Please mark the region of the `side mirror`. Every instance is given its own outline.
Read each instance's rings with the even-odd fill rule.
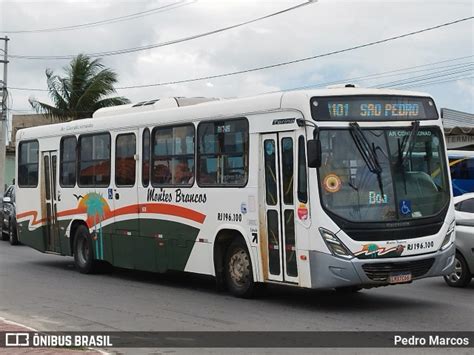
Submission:
[[[321,141],[318,139],[312,139],[307,141],[308,166],[311,168],[318,168],[321,166],[322,162],[322,154]]]
[[[3,203],[11,203],[11,198],[9,197],[4,197],[3,199]]]

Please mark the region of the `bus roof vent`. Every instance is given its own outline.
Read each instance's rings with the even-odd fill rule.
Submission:
[[[141,101],[137,103],[117,106],[100,109],[93,113],[93,118],[98,118],[105,117],[122,115],[130,113],[153,111],[158,110],[194,105],[206,102],[220,100],[216,98],[194,97],[189,98],[183,97],[174,97],[170,98],[155,99],[146,101]]]
[[[325,88],[332,89],[349,88],[358,88],[359,86],[355,84],[349,83],[345,83],[347,84],[340,84],[330,85]]]

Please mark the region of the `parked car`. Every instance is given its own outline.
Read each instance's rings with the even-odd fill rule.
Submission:
[[[0,229],[1,229],[0,237],[3,241],[3,195],[0,191]]]
[[[11,245],[17,245],[18,243],[17,225],[16,216],[15,190],[15,189],[13,184],[7,188],[3,198],[3,212],[2,235],[2,240],[9,240]]]
[[[455,267],[453,273],[444,277],[447,284],[454,287],[466,287],[470,282],[474,273],[474,193],[468,193],[454,198],[455,207],[456,229],[456,246]]]
[[[474,192],[474,151],[469,151],[449,150],[448,153],[449,163],[451,175],[453,192],[454,196],[459,196],[465,193]]]

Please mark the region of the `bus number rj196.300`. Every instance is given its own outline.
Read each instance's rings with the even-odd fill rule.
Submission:
[[[220,212],[222,213],[218,213],[217,217],[218,221],[241,222],[242,220],[242,214],[238,213],[224,213]]]

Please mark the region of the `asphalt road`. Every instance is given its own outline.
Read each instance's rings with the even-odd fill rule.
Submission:
[[[164,330],[303,330],[344,330],[411,331],[474,330],[474,281],[467,289],[454,289],[447,286],[441,278],[420,280],[412,284],[365,290],[357,294],[340,295],[330,291],[317,291],[275,286],[268,287],[255,299],[249,300],[237,299],[225,293],[217,293],[212,279],[189,274],[168,274],[164,275],[115,269],[111,273],[95,275],[83,275],[75,271],[72,258],[42,254],[24,246],[12,247],[6,242],[0,242],[0,316],[45,331],[87,330],[92,331],[137,330],[141,331]]]

